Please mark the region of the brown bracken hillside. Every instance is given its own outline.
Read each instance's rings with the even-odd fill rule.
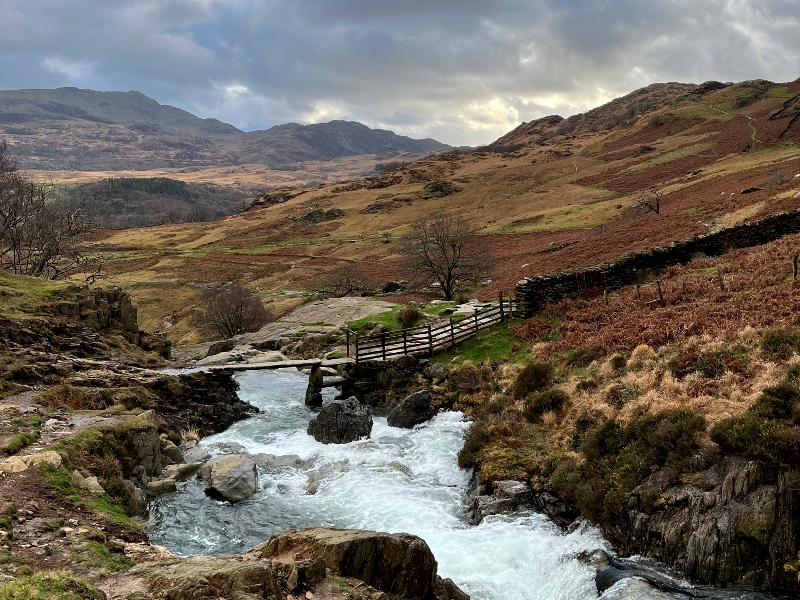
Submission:
[[[656,84],[570,119],[551,117],[523,124],[488,147],[471,153],[441,153],[383,175],[351,182],[273,192],[244,214],[211,223],[175,225],[99,233],[97,240],[109,253],[108,279],[131,286],[145,329],[159,329],[170,323],[169,334],[179,344],[195,339],[185,324],[200,292],[198,285],[238,279],[257,289],[281,311],[301,301],[286,293],[308,289],[317,278],[348,261],[382,281],[404,279],[399,240],[416,220],[441,214],[463,215],[479,232],[497,262],[491,283],[474,293],[480,297],[495,297],[500,290],[508,292],[524,276],[590,265],[633,251],[664,244],[800,206],[800,80],[780,85],[760,80],[735,84]],[[632,207],[639,193],[655,185],[663,194],[660,212],[636,216]],[[320,209],[333,217],[328,220],[302,218]]]

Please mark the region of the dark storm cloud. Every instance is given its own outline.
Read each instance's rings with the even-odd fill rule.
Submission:
[[[309,122],[345,117],[415,136],[433,136],[455,145],[489,142],[522,121],[554,113],[565,115],[587,109],[642,86],[659,81],[737,80],[759,78],[786,81],[800,76],[800,42],[798,38],[799,0],[596,0],[392,0],[5,0],[0,27],[0,86],[6,88],[72,85],[102,89],[135,89],[166,102],[249,129],[290,121]]]

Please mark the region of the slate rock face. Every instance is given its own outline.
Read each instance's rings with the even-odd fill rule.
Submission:
[[[348,443],[360,439],[370,437],[373,421],[369,408],[361,405],[355,397],[346,399],[333,401],[324,407],[321,411],[309,424],[307,432],[320,442],[325,444],[334,443]]]
[[[414,393],[408,396],[399,403],[389,414],[387,418],[388,425],[393,427],[412,428],[416,425],[423,423],[431,419],[437,412],[431,403],[432,399],[429,390],[425,389]]]

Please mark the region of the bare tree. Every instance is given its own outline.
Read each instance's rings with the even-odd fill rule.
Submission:
[[[408,260],[408,265],[415,274],[425,277],[438,283],[444,295],[445,300],[452,300],[457,285],[469,282],[473,283],[489,274],[492,261],[488,250],[480,245],[473,231],[461,217],[448,217],[444,216],[430,221],[423,220],[415,224],[409,234],[404,237],[404,252]]]
[[[344,263],[326,275],[321,277],[312,288],[315,293],[326,296],[330,296],[341,298],[351,294],[355,294],[369,291],[377,287],[375,281],[360,268],[358,264],[354,263]]]
[[[16,274],[55,279],[83,269],[87,280],[94,280],[103,264],[102,256],[85,244],[85,234],[94,226],[84,215],[83,211],[53,196],[53,186],[34,182],[18,170],[5,142],[0,142],[0,267]]]
[[[636,200],[632,207],[635,211],[635,216],[639,216],[651,212],[658,214],[660,214],[660,204],[663,194],[663,192],[655,185],[639,192]]]
[[[274,320],[272,314],[266,309],[258,296],[243,286],[237,283],[231,283],[218,288],[209,289],[203,295],[201,301],[202,312],[199,316],[200,324],[211,328],[222,337],[226,339],[243,333],[255,331],[264,325]]]

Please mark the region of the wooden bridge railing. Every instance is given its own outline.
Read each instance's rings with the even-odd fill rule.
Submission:
[[[448,323],[434,328],[430,325],[385,332],[379,334],[366,336],[347,329],[347,349],[348,357],[353,357],[356,362],[368,360],[385,360],[392,357],[404,355],[423,355],[431,356],[436,352],[455,347],[459,343],[474,336],[481,330],[519,314],[519,302],[515,299],[503,299],[501,294],[499,304],[480,309],[476,308],[474,313],[457,322],[451,317]]]

